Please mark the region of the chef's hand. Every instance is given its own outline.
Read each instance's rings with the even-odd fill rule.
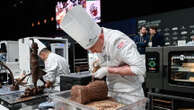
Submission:
[[[47,88],[49,88],[53,86],[53,83],[49,81],[46,81],[45,86]]]
[[[99,69],[93,74],[95,78],[97,78],[101,79],[108,74],[108,67],[102,67]]]

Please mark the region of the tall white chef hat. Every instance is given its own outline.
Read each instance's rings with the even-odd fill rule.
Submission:
[[[89,15],[84,8],[83,8],[79,5],[77,6],[72,8],[72,10],[69,10],[65,16],[64,17],[61,24],[60,25],[61,29],[63,30],[76,41],[84,48],[87,49],[91,48],[96,42],[98,39],[99,34],[100,36],[101,29],[99,25],[94,22],[94,21]]]

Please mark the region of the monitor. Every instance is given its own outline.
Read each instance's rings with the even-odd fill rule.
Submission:
[[[56,26],[57,30],[60,30],[60,24],[62,20],[62,19],[66,14],[69,10],[71,10],[74,6],[78,5],[82,5],[83,9],[84,7],[88,13],[94,20],[94,21],[98,23],[101,22],[101,4],[100,0],[64,0],[60,1],[57,1],[56,8]]]

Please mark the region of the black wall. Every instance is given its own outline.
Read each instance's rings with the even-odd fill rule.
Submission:
[[[132,35],[137,33],[137,20],[135,18],[131,18],[129,19],[121,20],[109,22],[107,23],[102,23],[101,26],[113,29],[119,30],[128,35]]]

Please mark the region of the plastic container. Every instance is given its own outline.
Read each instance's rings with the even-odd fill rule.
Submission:
[[[56,102],[55,103],[55,110],[97,110],[93,108],[79,103],[69,100],[70,96],[70,92],[72,91],[69,90],[67,91],[65,91],[54,94],[52,94],[52,101]],[[146,106],[147,101],[148,103],[148,99],[146,98],[142,98],[142,99],[134,103],[130,104],[127,105],[126,103],[125,106],[119,108],[116,110],[140,110],[142,109],[138,109],[142,107],[145,108]]]

